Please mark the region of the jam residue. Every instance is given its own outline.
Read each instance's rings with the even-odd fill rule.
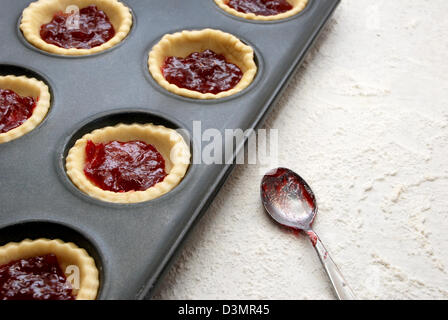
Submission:
[[[123,142],[115,141],[96,144],[92,141],[88,141],[85,148],[86,156],[84,172],[87,177],[96,185],[102,189],[108,191],[117,192],[144,191],[150,188],[156,184],[163,181],[167,175],[165,171],[165,161],[163,157],[154,146],[141,141],[135,141]]]
[[[208,93],[217,94],[221,92],[229,90],[235,87],[241,79],[243,74],[239,67],[234,64],[227,62],[224,56],[216,53],[211,50],[206,50],[202,52],[194,52],[185,58],[175,57],[167,57],[162,68],[162,72],[165,78],[169,83],[177,85],[179,87],[203,93]]]
[[[106,14],[94,5],[79,9],[79,20],[70,14],[60,12],[55,14],[52,21],[41,26],[40,34],[42,39],[46,42],[66,49],[72,48],[81,49],[88,49],[99,46],[113,38],[115,34],[114,28]]]
[[[315,212],[315,199],[314,195],[309,187],[301,181],[299,176],[284,168],[279,168],[269,172],[263,177],[261,186],[262,198],[264,202],[272,204],[281,211],[281,215],[291,221],[302,222],[309,222],[310,226],[314,222],[307,220],[310,212]],[[315,215],[314,213],[313,220]]]
[[[32,116],[33,111],[36,106],[36,102],[34,98],[30,97],[22,97],[13,91],[9,90],[0,89],[0,133],[5,133],[13,129],[18,127],[24,123],[28,119]]]
[[[75,298],[72,292],[72,288],[70,284],[67,280],[58,263],[57,258],[53,253],[46,255],[13,261],[7,264],[0,266],[0,300],[74,300]]]
[[[238,11],[244,13],[252,13],[256,15],[267,16],[275,15],[283,13],[292,9],[293,7],[290,3],[285,0],[229,0],[227,5]]]

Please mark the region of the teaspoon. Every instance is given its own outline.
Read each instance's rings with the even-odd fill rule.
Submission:
[[[309,237],[318,255],[333,286],[337,296],[341,300],[353,300],[357,298],[354,293],[347,283],[339,269],[331,257],[318,236],[312,229],[312,225],[317,213],[317,202],[314,194],[308,184],[296,173],[286,168],[279,168],[269,172],[263,177],[261,185],[261,196],[263,204],[266,210],[275,221],[284,226],[305,232]]]

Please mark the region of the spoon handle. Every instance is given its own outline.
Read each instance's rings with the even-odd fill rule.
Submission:
[[[357,300],[357,297],[347,283],[338,267],[329,254],[327,250],[323,244],[320,239],[314,231],[310,230],[307,233],[324,267],[333,286],[337,296],[341,300]]]

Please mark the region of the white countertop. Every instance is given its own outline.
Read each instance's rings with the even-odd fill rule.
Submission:
[[[315,228],[359,297],[366,299],[448,299],[448,18],[448,0],[343,0],[331,22],[267,121],[266,128],[278,128],[280,137],[280,165],[294,169],[310,183],[318,197],[320,210]],[[330,285],[311,244],[304,236],[297,236],[276,226],[264,212],[259,199],[260,172],[257,165],[239,165],[235,170],[203,219],[197,226],[178,260],[163,283],[157,298],[170,299],[334,299]]]

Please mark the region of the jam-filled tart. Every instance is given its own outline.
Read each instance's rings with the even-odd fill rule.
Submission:
[[[115,126],[98,129],[76,141],[74,146],[70,149],[66,161],[66,168],[68,176],[79,189],[92,197],[103,201],[117,203],[137,203],[152,200],[170,191],[178,185],[186,173],[190,160],[190,149],[181,135],[174,130],[160,125],[146,124],[120,124]]]
[[[152,49],[149,54],[148,64],[149,70],[156,82],[170,92],[186,97],[198,99],[216,99],[236,94],[250,85],[256,75],[257,67],[255,62],[253,49],[232,35],[218,30],[206,29],[202,30],[186,31],[165,35]]]
[[[39,0],[30,4],[23,12],[20,27],[26,40],[38,48],[51,53],[63,55],[87,55],[100,52],[110,48],[121,42],[129,33],[133,22],[130,10],[123,4],[117,0]]]
[[[267,21],[280,20],[296,15],[305,9],[309,0],[215,0],[216,4],[222,9],[227,12],[238,17],[253,20]]]
[[[48,86],[45,83],[34,78],[29,78],[25,76],[17,76],[9,75],[7,76],[0,76],[0,144],[16,139],[35,129],[43,120],[48,112],[50,107],[50,94]]]
[[[12,242],[0,247],[0,300],[93,300],[97,297],[99,285],[99,273],[94,260],[85,249],[80,248],[73,243],[66,243],[58,239],[54,240],[44,239],[31,240],[27,239],[19,243]],[[73,284],[68,281],[73,280]]]

